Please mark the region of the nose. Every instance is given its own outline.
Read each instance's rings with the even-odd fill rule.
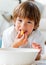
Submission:
[[[26,23],[24,21],[21,25],[21,28],[19,29],[26,30]]]

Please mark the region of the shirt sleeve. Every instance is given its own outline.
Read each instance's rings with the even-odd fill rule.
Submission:
[[[0,47],[5,48],[11,47],[10,46],[12,42],[12,40],[10,38],[9,34],[5,31],[4,31],[2,39],[2,46]]]
[[[8,38],[5,31],[3,32],[2,41],[2,48],[6,48],[7,46],[7,42],[8,42],[7,38]]]

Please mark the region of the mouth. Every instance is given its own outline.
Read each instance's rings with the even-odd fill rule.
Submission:
[[[22,33],[27,34],[28,33],[27,29],[26,31],[22,30],[20,30],[20,32],[23,31],[25,32]]]
[[[29,32],[27,31],[23,32],[26,34]]]

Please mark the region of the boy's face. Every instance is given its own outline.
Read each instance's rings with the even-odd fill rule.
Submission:
[[[23,18],[17,17],[15,22],[14,25],[15,23],[15,28],[17,32],[21,31],[22,29],[24,32],[27,36],[31,34],[34,28],[34,21],[27,18]]]

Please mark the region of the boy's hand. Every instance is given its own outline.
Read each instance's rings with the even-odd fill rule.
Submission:
[[[39,49],[41,51],[38,53],[41,53],[42,49],[43,48],[39,45],[41,44],[33,43],[32,42],[32,47],[36,49]]]
[[[40,51],[37,56],[35,60],[40,60],[42,48],[40,45],[41,44],[33,43],[32,42],[32,47],[36,49],[39,49]]]
[[[27,35],[25,34],[21,35],[20,32],[19,32],[16,37],[14,42],[12,46],[13,48],[17,48],[22,45],[27,44]]]

